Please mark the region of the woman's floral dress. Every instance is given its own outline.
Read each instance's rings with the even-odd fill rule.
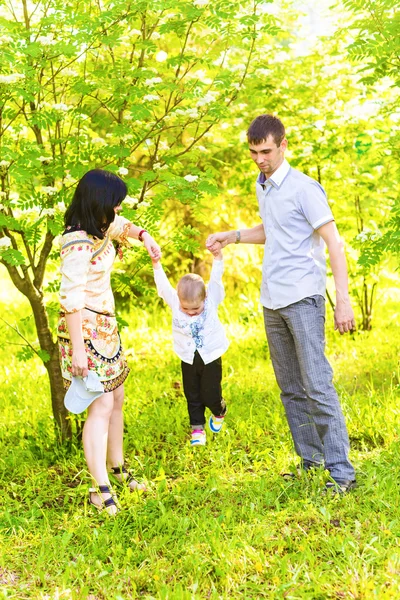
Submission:
[[[94,370],[102,382],[106,392],[114,390],[124,382],[129,372],[119,335],[115,313],[115,306],[110,279],[111,272],[116,253],[112,239],[119,244],[127,245],[127,237],[131,223],[123,217],[117,215],[110,226],[104,239],[101,240],[75,228],[66,229],[61,239],[61,277],[60,298],[61,310],[57,330],[62,374],[65,389],[69,388],[72,378],[71,372],[72,364],[72,347],[65,318],[66,314],[81,311],[83,336],[88,359],[89,370]]]

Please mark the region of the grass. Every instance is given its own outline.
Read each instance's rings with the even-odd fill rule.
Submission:
[[[395,299],[382,306],[374,331],[344,338],[333,334],[328,311],[328,351],[349,428],[359,487],[345,498],[335,498],[320,494],[328,475],[323,471],[285,482],[279,473],[296,468],[296,460],[268,356],[261,316],[254,303],[231,305],[227,299],[221,312],[232,344],[224,359],[224,394],[230,407],[226,428],[218,437],[209,433],[206,448],[189,448],[186,406],[180,384],[179,360],[173,355],[167,313],[125,315],[132,325],[123,335],[132,371],[126,386],[126,457],[139,478],[147,480],[150,489],[147,495],[120,493],[123,509],[115,519],[93,512],[86,499],[89,482],[80,441],[62,447],[55,439],[45,370],[36,360],[21,364],[14,355],[15,336],[3,327],[0,332],[0,441],[1,517],[0,594],[7,599],[127,600],[133,598],[172,600],[229,599],[400,599],[400,446],[398,441],[400,402],[400,334],[397,324],[387,317],[396,310]],[[18,300],[5,310],[10,321],[28,310]]]

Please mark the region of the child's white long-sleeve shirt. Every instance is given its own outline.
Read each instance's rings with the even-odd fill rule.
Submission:
[[[224,330],[217,313],[218,304],[224,299],[224,288],[222,283],[223,265],[223,260],[214,260],[203,311],[201,314],[191,317],[180,310],[180,304],[177,292],[170,283],[162,267],[154,269],[154,276],[158,294],[172,308],[172,327],[174,347],[175,352],[184,363],[193,364],[196,349],[206,365],[222,356],[229,346]]]

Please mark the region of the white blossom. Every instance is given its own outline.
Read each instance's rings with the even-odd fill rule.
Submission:
[[[162,78],[160,77],[153,77],[155,78],[150,78],[145,80],[145,85],[148,86],[152,86],[154,85],[162,82]]]
[[[106,144],[106,142],[103,138],[99,137],[94,137],[96,138],[92,138],[91,142],[93,143],[91,144]]]
[[[57,189],[55,187],[49,186],[42,186],[41,188],[41,192],[45,194],[53,195],[53,194],[57,193]]]
[[[69,107],[64,103],[57,103],[52,105],[52,109],[65,112],[69,110]]]
[[[193,182],[197,180],[198,178],[198,176],[197,175],[193,175],[187,174],[189,175],[184,176],[184,179],[189,182]]]
[[[10,162],[6,160],[2,160],[1,162],[0,160],[0,167],[8,167],[10,164]]]
[[[168,54],[164,51],[160,51],[156,54],[155,58],[157,62],[163,62],[168,58]]]
[[[38,157],[38,159],[40,162],[48,162],[52,160],[52,157],[50,156],[42,156]]]
[[[167,164],[161,165],[162,164],[158,162],[153,164],[153,169],[154,171],[159,170],[164,170],[168,169],[168,165]]]
[[[144,95],[143,99],[150,102],[155,100],[159,100],[159,96],[153,94],[149,94],[145,96]]]
[[[16,73],[12,73],[14,74],[4,75],[0,75],[0,83],[9,84],[16,83],[18,80],[26,78],[24,74]]]
[[[75,183],[76,180],[75,179],[69,172],[67,172],[64,178],[64,183],[69,184],[71,184]]]
[[[200,107],[204,106],[213,102],[216,100],[217,94],[216,92],[209,92],[211,91],[207,92],[203,98],[200,98],[196,105]]]
[[[42,211],[43,216],[44,215],[49,216],[54,216],[55,214],[55,209],[53,208],[47,208]]]
[[[78,76],[78,72],[75,70],[71,68],[67,68],[62,71],[64,75],[72,77]]]
[[[141,36],[142,34],[142,32],[140,30],[136,29],[132,29],[130,32],[131,35],[136,35]]]
[[[199,115],[199,114],[196,108],[190,108],[185,111],[185,112],[189,117],[193,118],[197,118]]]
[[[160,39],[161,37],[160,33],[156,32],[153,32],[152,36],[150,37],[155,40],[157,39]]]
[[[194,5],[198,7],[202,7],[207,5],[209,1],[210,0],[194,0]]]
[[[44,36],[39,36],[36,41],[40,43],[43,46],[47,46],[56,44],[56,40],[50,35],[46,35]]]
[[[57,207],[60,211],[64,211],[66,210],[66,206],[64,202],[62,201],[61,201],[57,203]]]
[[[314,125],[318,130],[322,131],[324,128],[326,124],[326,121],[324,119],[320,119],[314,122]]]
[[[128,175],[129,172],[127,168],[122,166],[118,169],[118,173],[122,176],[124,176]]]
[[[130,114],[127,114],[123,116],[124,120],[131,121],[133,118],[134,117]]]
[[[127,195],[124,200],[124,204],[128,207],[132,207],[138,204],[139,201],[138,198],[132,197],[128,195]]]
[[[6,236],[5,236],[1,238],[0,239],[0,247],[6,248],[11,246],[11,239]]]

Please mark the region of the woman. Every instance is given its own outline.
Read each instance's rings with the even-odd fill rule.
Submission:
[[[110,275],[115,256],[114,240],[118,245],[126,244],[129,237],[142,241],[151,258],[155,259],[161,255],[160,248],[152,237],[144,230],[118,215],[127,192],[126,184],[115,174],[101,170],[92,170],[85,174],[79,182],[71,204],[65,214],[65,229],[61,243],[61,282],[60,295],[61,311],[58,329],[61,366],[65,389],[70,386],[72,377],[86,377],[89,370],[95,371],[104,387],[104,393],[89,405],[87,418],[83,431],[83,442],[86,461],[95,486],[89,489],[89,501],[100,510],[106,509],[109,514],[115,514],[118,509],[110,487],[107,465],[119,481],[125,481],[131,489],[144,489],[143,485],[134,480],[124,468],[123,449],[123,419],[124,383],[129,371],[121,344],[116,321],[114,300],[110,282]]]

